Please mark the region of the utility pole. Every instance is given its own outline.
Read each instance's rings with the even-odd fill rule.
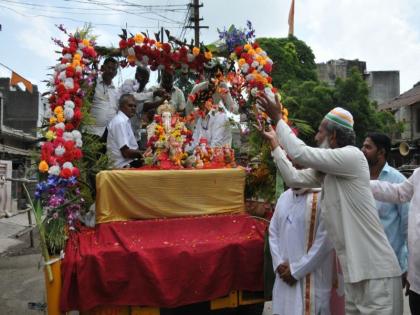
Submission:
[[[203,3],[199,4],[199,0],[194,0],[192,1],[194,2],[189,5],[193,8],[193,14],[190,18],[190,21],[194,23],[194,25],[192,26],[188,26],[185,28],[194,28],[195,38],[195,46],[197,46],[198,47],[200,42],[199,37],[200,33],[200,29],[204,28],[208,29],[210,27],[206,26],[200,26],[200,22],[204,19],[199,17],[199,7],[203,7]]]

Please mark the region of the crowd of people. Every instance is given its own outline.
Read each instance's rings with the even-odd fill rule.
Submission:
[[[388,165],[386,161],[391,145],[390,140],[386,135],[375,133],[367,135],[361,150],[355,146],[354,122],[351,113],[342,108],[336,107],[324,116],[315,138],[318,148],[308,146],[298,138],[282,119],[281,104],[278,97],[275,101],[261,94],[257,101],[275,123],[275,129],[261,130],[270,143],[273,158],[287,186],[291,188],[280,196],[269,228],[270,244],[276,278],[273,293],[273,313],[278,315],[295,314],[333,314],[330,309],[331,279],[337,272],[336,264],[341,266],[344,281],[345,314],[390,314],[399,315],[403,313],[403,287],[409,296],[410,311],[414,315],[420,314],[420,251],[416,244],[419,239],[420,229],[419,189],[420,171],[416,170],[408,180],[395,169]]]
[[[416,246],[420,233],[420,170],[416,170],[408,180],[386,161],[391,148],[391,141],[385,134],[372,133],[367,136],[361,149],[356,147],[353,116],[347,110],[337,107],[326,114],[320,125],[315,138],[318,147],[310,147],[300,140],[282,118],[281,104],[278,98],[273,99],[262,94],[257,97],[257,101],[274,123],[275,128],[261,131],[271,146],[273,159],[288,189],[279,197],[269,229],[269,240],[276,279],[273,290],[273,313],[279,315],[308,314],[333,315],[330,306],[332,287],[341,282],[345,298],[345,308],[341,314],[401,315],[403,311],[403,288],[407,292],[412,315],[420,315],[420,248]],[[163,71],[158,86],[148,89],[150,71],[147,67],[137,66],[134,80],[126,80],[120,88],[116,88],[112,82],[117,73],[119,63],[113,58],[107,58],[102,65],[101,74],[97,80],[90,113],[95,123],[86,131],[103,144],[115,168],[140,167],[143,153],[141,145],[143,123],[151,123],[158,107],[166,101],[179,116],[189,115],[194,109],[191,101],[186,102],[183,92],[175,86],[172,74]],[[232,138],[230,129],[226,127],[228,118],[222,110],[199,118],[195,121],[192,146],[198,145],[203,137],[212,146],[231,144]],[[237,106],[228,92],[221,95],[216,92],[212,94],[213,102],[221,102],[230,112],[237,112]],[[212,83],[208,80],[195,85],[192,94],[209,87]]]
[[[100,74],[97,79],[90,114],[94,122],[87,131],[95,139],[103,143],[103,149],[101,153],[107,153],[114,168],[129,168],[141,166],[145,143],[147,138],[141,130],[146,130],[143,125],[152,124],[157,108],[166,101],[181,118],[195,111],[191,102],[186,102],[183,92],[174,83],[173,73],[162,71],[159,85],[147,89],[151,71],[145,66],[137,66],[134,79],[125,80],[119,89],[113,85],[113,79],[117,74],[119,64],[116,59],[109,57],[103,63]],[[200,143],[200,139],[206,139],[211,147],[218,146],[231,145],[232,136],[226,113],[221,110],[212,114],[203,107],[201,110],[207,114],[203,117],[197,117],[190,127],[194,128],[192,145],[188,146],[191,150]],[[231,109],[237,107],[228,92],[222,96],[215,92],[213,98],[218,99]],[[196,85],[191,93],[195,93],[208,87],[209,81],[205,81]]]

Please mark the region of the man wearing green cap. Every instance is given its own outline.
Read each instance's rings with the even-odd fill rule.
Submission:
[[[276,132],[272,128],[264,133],[272,148],[272,154],[286,184],[291,187],[322,187],[321,204],[321,218],[335,249],[343,271],[345,286],[346,314],[395,315],[402,314],[402,303],[401,270],[394,252],[388,241],[379,219],[370,187],[370,177],[368,164],[362,152],[354,146],[355,140],[352,115],[344,109],[338,107],[330,111],[322,121],[315,139],[320,148],[310,147],[297,138],[288,125],[282,120],[281,105],[277,97],[275,103],[263,94],[257,98],[259,103],[276,125]],[[287,158],[286,153],[295,162],[308,168],[304,170],[296,170]]]

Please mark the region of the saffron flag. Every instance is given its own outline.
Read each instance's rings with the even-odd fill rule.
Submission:
[[[293,35],[294,33],[294,12],[295,2],[296,1],[292,0],[291,6],[290,8],[288,22],[289,26],[289,30],[288,35]]]
[[[33,92],[33,88],[32,83],[28,80],[24,78],[18,74],[16,72],[12,71],[11,79],[10,80],[10,84],[11,86],[15,86],[19,83],[23,83],[23,84],[28,92],[29,91],[31,93]]]

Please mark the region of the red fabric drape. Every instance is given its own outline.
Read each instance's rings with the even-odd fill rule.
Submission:
[[[85,229],[78,233],[72,234],[67,244],[66,254],[62,264],[63,287],[61,297],[61,311],[78,310],[87,310],[99,305],[132,305],[162,307],[174,307],[214,299],[225,295],[232,289],[254,291],[263,290],[263,252],[265,223],[245,215],[222,215],[200,217],[119,222],[102,224],[93,229]]]

